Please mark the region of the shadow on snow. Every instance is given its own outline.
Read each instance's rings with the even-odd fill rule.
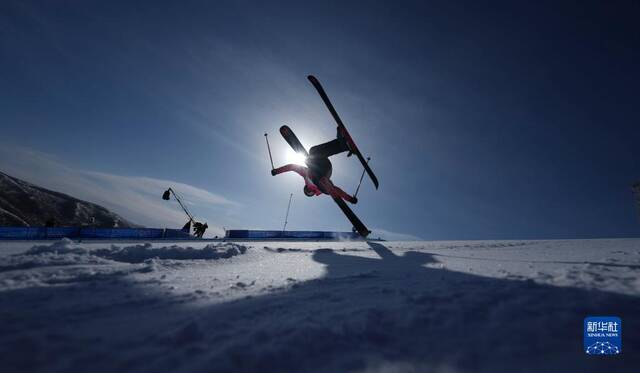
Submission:
[[[286,290],[201,308],[190,304],[191,299],[131,285],[126,276],[118,274],[63,286],[37,287],[0,293],[2,307],[0,355],[7,360],[5,371],[90,370],[94,372],[122,370],[149,371],[323,371],[368,370],[415,371],[436,370],[470,372],[565,370],[578,371],[631,370],[640,363],[640,298],[595,290],[540,285],[533,282],[491,278],[439,269],[433,254],[410,251],[399,257],[382,244],[369,242],[381,259],[340,254],[329,249],[316,250],[311,257],[327,267],[323,278],[294,284]],[[622,355],[604,358],[585,355],[582,346],[582,319],[590,315],[617,315],[624,321]]]

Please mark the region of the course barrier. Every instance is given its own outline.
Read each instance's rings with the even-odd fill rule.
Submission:
[[[186,232],[176,229],[146,228],[105,228],[83,227],[0,227],[0,240],[41,240],[66,238],[75,239],[188,239],[195,238]]]
[[[359,234],[351,232],[310,231],[291,231],[259,230],[227,230],[225,236],[226,239],[243,239],[256,240],[289,239],[328,240],[353,240],[362,239]]]

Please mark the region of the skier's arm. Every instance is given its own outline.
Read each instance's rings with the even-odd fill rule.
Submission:
[[[306,167],[300,165],[294,164],[288,164],[286,165],[272,170],[271,173],[274,176],[281,173],[292,171],[298,173],[300,176],[305,177],[307,173],[306,168]]]

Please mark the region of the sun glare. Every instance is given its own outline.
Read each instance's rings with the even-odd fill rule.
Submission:
[[[304,155],[297,153],[291,149],[287,149],[286,156],[286,163],[289,164],[296,164],[300,165],[305,166],[305,162],[306,158]]]

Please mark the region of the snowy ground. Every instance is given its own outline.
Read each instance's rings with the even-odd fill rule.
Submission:
[[[233,243],[135,243],[0,242],[0,368],[3,372],[58,371],[124,372],[193,371],[321,371],[325,372],[348,371],[392,372],[399,371],[473,372],[640,371],[640,239],[617,240],[431,242]],[[605,357],[585,356],[582,345],[582,319],[589,315],[619,315],[624,323],[622,355]]]

